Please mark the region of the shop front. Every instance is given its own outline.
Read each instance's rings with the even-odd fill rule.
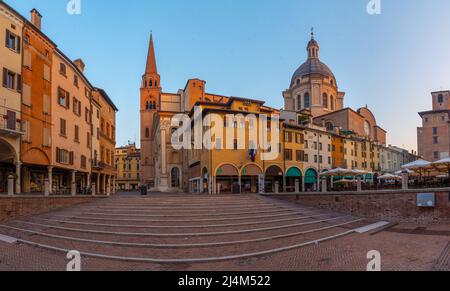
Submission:
[[[236,167],[232,165],[226,164],[228,165],[223,165],[218,168],[216,172],[216,179],[215,179],[217,187],[217,192],[221,194],[240,194],[239,177],[239,173]]]
[[[302,179],[302,174],[301,170],[296,167],[292,167],[287,171],[286,176],[286,191],[291,193],[295,192],[299,192],[301,191]]]
[[[241,176],[241,193],[259,193],[259,178],[263,173],[261,169],[256,165],[250,165],[246,166],[242,169]]]

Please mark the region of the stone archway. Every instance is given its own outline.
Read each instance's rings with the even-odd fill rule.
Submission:
[[[15,150],[9,142],[5,140],[0,138],[0,193],[6,193],[8,188],[7,189],[8,183],[8,176],[12,175],[14,176],[16,175],[16,171],[17,155]]]
[[[241,168],[241,174],[240,178],[241,184],[241,193],[259,193],[259,176],[263,174],[263,172],[261,168],[256,164],[248,164]]]
[[[268,167],[265,174],[265,192],[270,193],[272,193],[276,191],[276,185],[278,185],[278,191],[281,192],[283,188],[283,175],[284,175],[283,171],[279,166],[273,165],[269,167]]]
[[[221,164],[217,169],[215,173],[216,184],[218,188],[218,192],[223,193],[229,193],[236,194],[240,193],[239,184],[239,173],[238,169],[235,165],[229,164]]]

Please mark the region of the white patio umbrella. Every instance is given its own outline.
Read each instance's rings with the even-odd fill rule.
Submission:
[[[434,162],[431,164],[436,170],[440,172],[444,172],[450,175],[450,158],[447,158]]]
[[[321,174],[322,176],[335,177],[342,177],[352,175],[352,170],[349,170],[341,168],[335,168],[337,169],[330,170],[325,172]]]
[[[390,174],[385,174],[379,177],[378,178],[378,179],[383,180],[402,180],[402,177],[396,175]]]
[[[411,176],[417,175],[417,173],[413,171],[408,169],[403,169],[405,170],[401,170],[394,173],[394,174],[399,176],[406,173],[407,174]]]
[[[402,170],[403,169],[413,170],[419,173],[420,177],[421,180],[423,175],[426,171],[431,171],[433,167],[432,168],[431,162],[426,161],[422,159],[420,159],[413,162],[402,166]]]

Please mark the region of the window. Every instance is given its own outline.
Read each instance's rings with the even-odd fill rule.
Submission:
[[[51,77],[50,68],[49,66],[44,64],[44,78],[46,81],[50,81],[52,79],[50,79]]]
[[[149,138],[150,136],[149,128],[146,128],[145,133],[146,138]]]
[[[438,128],[434,127],[433,129],[433,133],[434,135],[438,135]]]
[[[324,108],[328,108],[328,98],[327,94],[323,94],[323,106]]]
[[[297,107],[298,111],[302,110],[302,100],[301,95],[298,95],[297,98]]]
[[[79,84],[78,86],[79,83],[78,80],[78,76],[75,75],[74,78],[74,84],[78,89]]]
[[[300,150],[297,150],[296,153],[296,160],[300,162],[304,160],[304,155],[305,157],[304,151]]]
[[[74,114],[78,115],[79,117],[81,114],[81,102],[77,99],[74,96],[73,101],[73,110]]]
[[[8,30],[6,30],[6,47],[16,52],[16,53],[20,53],[21,49],[21,38]]]
[[[335,100],[333,96],[331,96],[330,99],[330,108],[333,112],[335,109]]]
[[[89,125],[90,123],[90,111],[86,106],[85,111],[85,120]]]
[[[24,67],[30,69],[31,71],[32,67],[32,57],[30,52],[28,51],[30,50],[24,50],[23,61],[23,65]]]
[[[29,85],[25,84],[23,86],[22,100],[22,104],[26,105],[27,106],[31,106],[31,87]]]
[[[86,137],[87,135],[87,143],[86,143],[88,148],[91,148],[91,136],[90,132],[87,132]]]
[[[46,147],[50,147],[51,145],[51,129],[49,128],[44,128],[43,131],[43,146]]]
[[[70,93],[59,87],[58,90],[58,103],[59,105],[64,107],[67,109],[71,108],[70,107]]]
[[[437,144],[439,143],[438,138],[436,135],[433,139],[434,144],[438,145]]]
[[[43,98],[43,113],[46,114],[50,114],[50,96],[46,95],[44,95]]]
[[[221,150],[222,148],[222,139],[218,138],[216,140],[216,149]]]
[[[434,159],[439,159],[439,152],[434,152]]]
[[[30,126],[30,122],[27,120],[23,120],[22,122],[23,140],[25,142],[31,142]]]
[[[82,155],[80,159],[81,163],[81,165],[80,165],[82,169],[86,169],[87,161],[87,160],[86,156]]]
[[[310,97],[309,93],[305,93],[304,98],[304,106],[307,110],[308,109],[311,107],[310,104]]]
[[[62,63],[60,63],[60,67],[59,72],[61,75],[66,76],[66,65]]]
[[[234,150],[238,150],[238,140],[236,139],[234,139]]]
[[[73,165],[74,161],[74,153],[63,149],[57,148],[56,149],[56,159],[57,163],[69,165]]]
[[[74,141],[78,143],[79,143],[79,126],[77,125],[75,125],[74,132]]]
[[[60,135],[64,137],[66,137],[66,132],[67,134],[66,127],[66,120],[62,119],[60,119]]]
[[[438,103],[441,103],[441,105],[444,101],[443,95],[441,94],[439,94],[438,97]]]
[[[4,87],[9,89],[19,91],[19,93],[22,89],[22,79],[20,74],[17,74],[5,68],[3,68],[3,85]]]
[[[293,159],[292,155],[293,153],[291,149],[286,149],[285,152],[285,160],[288,161],[292,161],[292,157]]]

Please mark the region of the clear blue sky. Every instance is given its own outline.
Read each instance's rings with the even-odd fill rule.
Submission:
[[[139,94],[140,78],[144,70],[150,30],[153,30],[159,71],[161,75],[163,91],[174,92],[184,87],[187,79],[197,77],[207,81],[207,91],[225,95],[239,96],[264,100],[271,106],[279,108],[283,106],[282,91],[288,88],[292,74],[305,59],[310,28],[314,26],[321,49],[321,60],[328,64],[336,75],[340,89],[346,92],[346,105],[355,109],[367,104],[374,112],[380,125],[388,131],[388,143],[416,149],[416,127],[421,124],[417,112],[431,109],[430,91],[450,89],[450,0],[382,0],[382,15],[370,16],[366,11],[367,0],[191,0],[130,0],[126,1],[82,0],[82,14],[77,16],[67,14],[65,8],[69,0],[6,0],[10,4],[25,16],[35,6],[43,15],[43,29],[71,59],[82,57],[86,64],[86,74],[95,85],[105,89],[120,109],[117,122],[119,146],[130,140],[139,141]]]

